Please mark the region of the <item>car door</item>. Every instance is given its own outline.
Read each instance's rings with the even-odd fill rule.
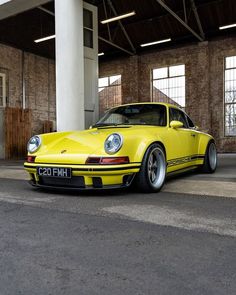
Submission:
[[[179,121],[183,123],[183,127],[174,129],[174,128],[169,127],[168,131],[171,139],[171,143],[169,148],[171,152],[172,157],[169,161],[168,166],[175,168],[170,170],[181,169],[193,165],[192,157],[196,155],[198,148],[197,137],[197,133],[189,127],[189,124],[185,113],[179,109],[170,106],[169,111],[169,123],[172,121]]]

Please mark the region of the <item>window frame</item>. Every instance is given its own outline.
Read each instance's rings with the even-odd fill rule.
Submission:
[[[169,79],[183,77],[185,78],[184,93],[184,102],[185,106],[182,106],[180,107],[184,109],[186,106],[186,67],[185,63],[180,63],[176,64],[162,66],[159,66],[151,69],[151,101],[154,102],[154,95],[153,97],[154,91],[154,85],[153,83],[154,81],[168,79],[168,84],[169,82]],[[184,75],[172,76],[170,76],[170,68],[176,66],[184,66]],[[154,70],[161,69],[163,68],[167,68],[167,77],[163,78],[160,78],[154,79],[154,73],[153,75]],[[169,88],[169,83],[168,85],[168,90],[173,88]],[[179,103],[175,101],[176,105],[177,104]],[[173,100],[170,96],[169,98]]]
[[[1,106],[0,104],[0,108],[5,108],[6,106],[7,101],[6,100],[6,74],[4,73],[0,73],[0,77],[2,78],[2,93],[3,103]]]
[[[178,112],[183,113],[185,119],[187,124],[187,127],[180,127],[183,129],[193,129],[194,131],[195,125],[191,118],[182,110],[178,108],[173,107],[169,107],[169,126],[170,128],[171,119],[170,121],[171,112],[172,108],[174,110],[180,111]],[[194,126],[192,127],[190,127],[188,119],[189,118],[191,122],[192,122]]]
[[[102,92],[102,90],[110,88],[111,89],[115,87],[120,87],[121,93],[121,105],[122,103],[123,96],[122,93],[122,74],[120,73],[118,74],[111,74],[104,76],[99,77],[98,80],[98,96],[99,98],[100,88]],[[99,87],[99,79],[103,79],[101,78],[108,78],[108,86]],[[110,83],[110,78],[115,76],[120,76],[118,80],[120,79],[120,83],[118,84],[114,84],[114,85]],[[105,110],[105,112],[109,110],[111,108],[119,106],[117,105],[113,105],[113,106],[108,108],[108,109]],[[100,97],[99,99],[99,104],[100,102]],[[99,111],[100,113],[100,110]]]
[[[84,7],[83,9],[83,33],[85,36],[85,32],[88,31],[92,33],[92,47],[85,45],[85,37],[83,42],[84,47],[92,49],[94,49],[94,24],[93,15],[93,11],[89,9]],[[84,22],[85,23],[84,19],[85,11],[87,11],[91,13],[92,21],[92,28],[85,26]]]
[[[122,74],[111,74],[113,75],[106,76],[102,76],[98,78],[98,89],[101,88],[111,87],[120,86],[122,85]],[[119,84],[115,84],[115,85],[110,84],[110,78],[115,76],[120,76],[121,82]],[[99,79],[103,79],[104,78],[108,78],[108,86],[99,87]]]
[[[225,88],[226,80],[226,71],[231,69],[235,69],[236,71],[236,66],[231,68],[226,68],[226,59],[231,57],[235,57],[236,60],[236,56],[235,54],[233,55],[225,56],[224,59],[224,67],[223,84],[223,131],[224,137],[229,138],[236,138],[236,134],[234,135],[227,135],[226,132],[226,106],[229,105],[235,105],[235,109],[236,107],[236,102],[231,103],[227,103],[226,100],[226,86]],[[236,79],[235,80],[236,82]]]
[[[189,129],[195,129],[195,125],[196,126],[191,118],[185,113],[186,118],[188,123]],[[190,126],[189,121],[194,125],[192,126]]]

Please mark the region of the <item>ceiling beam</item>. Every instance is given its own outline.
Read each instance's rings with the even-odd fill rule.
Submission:
[[[103,0],[103,6],[106,19],[108,18],[107,13],[106,5],[105,0]],[[107,28],[110,42],[111,41],[112,41],[110,29],[110,26],[108,22],[107,24]]]
[[[203,38],[197,33],[186,23],[171,9],[161,0],[155,0],[165,9],[173,16],[187,29],[198,39],[201,41],[204,41],[204,38]]]
[[[103,38],[103,37],[98,36],[98,39],[118,49],[126,53],[127,53],[132,56],[133,54],[134,56],[134,53],[128,50],[127,50],[124,48],[108,40]]]
[[[55,14],[51,11],[41,6],[38,6],[37,8],[53,16],[55,16]]]
[[[102,37],[98,36],[98,39],[118,49],[124,52],[125,52],[130,55],[134,55],[134,53],[118,45],[113,42],[106,39]],[[52,12],[46,9],[40,9],[43,7],[38,7],[38,8],[51,15],[55,17],[55,14]]]
[[[144,18],[138,20],[132,21],[126,19],[125,23],[126,27],[127,27],[140,24],[145,24],[148,22],[160,21],[164,18],[170,15],[168,14],[170,13],[166,13],[164,14],[152,17]],[[199,4],[197,7],[197,9],[201,8],[204,9],[204,7],[208,6],[213,4],[222,2],[224,0],[211,0],[213,1],[208,1],[208,2],[203,4]],[[112,31],[116,30],[116,25],[113,26],[111,22],[110,25],[110,30]],[[185,12],[182,11],[184,10],[179,10],[175,13],[178,15]],[[105,28],[104,30],[100,30],[100,33],[104,34],[107,30]],[[186,3],[186,0],[182,0],[185,1]],[[185,21],[186,23],[188,22],[186,21]],[[187,14],[187,9],[186,12]]]
[[[184,13],[185,21],[186,25],[188,22],[187,14],[186,5],[186,0],[183,0]]]
[[[118,21],[119,25],[131,47],[134,54],[136,53],[136,50],[128,34],[121,21],[119,19]],[[117,12],[113,5],[111,0],[107,0],[108,3],[115,16],[118,16]]]
[[[191,5],[196,19],[199,29],[200,33],[202,38],[205,39],[205,36],[202,26],[199,16],[195,3],[195,1],[193,0],[189,0],[191,1]]]
[[[20,0],[22,1],[16,0],[7,1],[5,0],[0,0],[0,20],[16,15],[34,8],[38,6],[46,3],[50,1],[48,0]]]

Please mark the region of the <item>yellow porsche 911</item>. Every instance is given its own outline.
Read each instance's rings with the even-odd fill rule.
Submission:
[[[100,189],[129,187],[133,181],[142,192],[156,192],[161,189],[168,174],[195,168],[201,168],[202,172],[213,173],[217,165],[217,155],[215,142],[212,136],[197,130],[189,116],[176,106],[163,103],[135,103],[116,107],[110,110],[90,129],[82,131],[58,132],[34,136],[29,140],[27,161],[24,166],[30,176],[30,183],[35,187],[70,189]]]

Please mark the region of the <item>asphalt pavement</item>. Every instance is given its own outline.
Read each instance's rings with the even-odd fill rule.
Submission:
[[[81,295],[86,294],[113,295],[153,295],[182,295],[197,294],[202,295],[235,294],[236,282],[236,155],[222,155],[217,172],[212,175],[198,174],[194,173],[168,180],[162,192],[155,194],[142,194],[131,190],[82,193],[50,192],[32,188],[28,185],[20,162],[0,162],[0,273],[0,295],[29,294]]]

